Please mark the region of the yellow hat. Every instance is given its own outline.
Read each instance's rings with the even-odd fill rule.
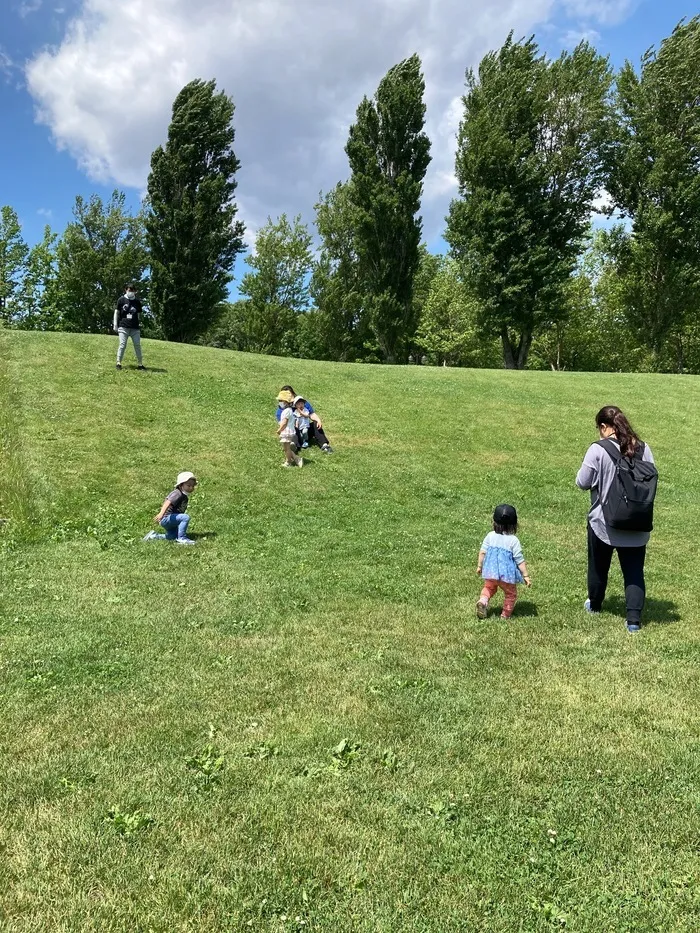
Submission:
[[[284,390],[279,392],[276,400],[286,402],[292,404],[294,397],[292,393]]]

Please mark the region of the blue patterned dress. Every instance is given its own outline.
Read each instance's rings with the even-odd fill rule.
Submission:
[[[482,579],[487,580],[493,580],[511,584],[524,583],[524,579],[517,565],[524,561],[521,545],[516,535],[499,534],[492,530],[486,537],[481,546],[481,550],[486,552],[482,568]]]

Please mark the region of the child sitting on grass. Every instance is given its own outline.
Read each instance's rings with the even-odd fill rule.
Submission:
[[[186,513],[189,497],[197,485],[197,480],[193,473],[186,471],[180,473],[177,477],[175,489],[166,497],[159,512],[154,518],[154,522],[165,529],[165,533],[150,532],[144,537],[144,541],[161,539],[173,540],[182,545],[194,545],[195,541],[187,536],[188,527],[191,517]]]
[[[301,448],[308,448],[309,444],[309,432],[311,421],[310,417],[311,413],[307,406],[306,400],[299,396],[294,399],[293,404],[295,415],[295,422],[298,438],[301,442]]]
[[[285,391],[281,391],[278,396],[278,403],[281,410],[277,432],[285,454],[285,460],[282,465],[286,467],[303,467],[303,459],[296,454],[296,443],[297,439],[295,419],[295,412],[292,404],[294,396]]]
[[[516,509],[512,505],[505,504],[497,506],[493,514],[493,529],[485,538],[481,546],[478,557],[477,575],[481,575],[485,582],[479,599],[476,605],[476,614],[479,619],[487,618],[489,601],[500,587],[504,593],[504,600],[501,618],[506,620],[511,617],[517,598],[517,583],[523,583],[530,588],[531,583],[519,540],[516,535],[518,524]]]

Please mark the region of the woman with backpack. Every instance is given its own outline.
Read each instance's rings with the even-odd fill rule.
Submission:
[[[591,492],[591,508],[588,515],[588,595],[583,608],[590,613],[599,613],[604,599],[613,552],[617,551],[624,580],[626,607],[626,624],[628,632],[635,633],[641,630],[641,616],[645,599],[644,563],[653,519],[653,504],[658,478],[651,449],[639,439],[623,412],[615,406],[606,406],[598,412],[595,419],[600,439],[589,447],[576,478],[577,487]]]

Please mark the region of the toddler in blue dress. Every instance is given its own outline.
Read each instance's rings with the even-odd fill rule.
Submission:
[[[477,618],[483,619],[487,617],[489,601],[500,587],[504,593],[504,600],[501,618],[506,620],[511,617],[517,598],[517,583],[523,583],[529,587],[531,583],[519,540],[516,535],[518,522],[516,509],[512,505],[505,504],[497,506],[493,514],[493,530],[487,535],[482,543],[478,557],[477,574],[482,576],[484,584],[480,597],[476,605]]]

